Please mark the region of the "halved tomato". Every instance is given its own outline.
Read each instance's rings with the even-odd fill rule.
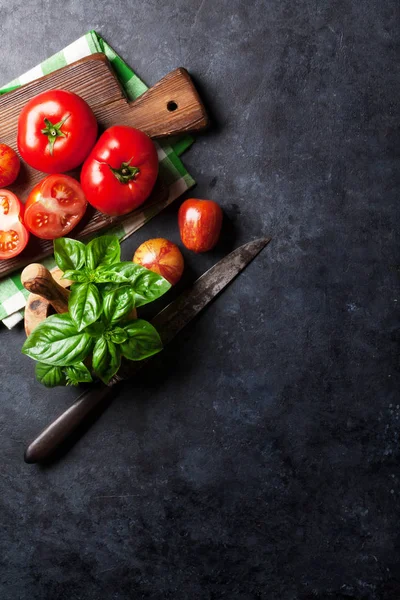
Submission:
[[[29,234],[22,222],[22,218],[24,207],[17,197],[11,192],[4,189],[0,189],[0,259],[10,259],[22,252],[26,246],[29,238]]]
[[[60,174],[47,176],[32,189],[25,206],[24,223],[31,233],[42,239],[56,239],[69,233],[79,222],[85,213],[87,202],[80,184],[70,176]]]

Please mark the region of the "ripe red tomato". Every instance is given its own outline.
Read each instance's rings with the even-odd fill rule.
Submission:
[[[0,189],[0,259],[9,259],[17,255],[23,251],[28,242],[29,234],[22,222],[22,217],[24,210],[23,204],[19,200],[12,192],[4,189]]]
[[[198,253],[205,252],[213,248],[217,242],[221,231],[223,215],[222,210],[216,202],[210,200],[188,199],[181,205],[178,215],[178,221],[180,233],[182,241],[186,248]]]
[[[81,173],[81,183],[88,202],[101,212],[110,215],[122,215],[130,212],[142,204],[150,194],[157,178],[158,170],[158,160],[156,148],[150,138],[142,131],[126,126],[113,126],[105,131],[101,136],[83,165]]]
[[[24,222],[29,231],[38,237],[44,239],[54,239],[68,234],[78,223],[84,215],[87,205],[86,199],[79,183],[69,175],[48,175],[32,189],[25,206]]]
[[[20,162],[17,154],[12,148],[5,144],[0,144],[0,188],[5,187],[12,184],[16,179],[19,173],[20,167]]]
[[[97,134],[97,121],[89,105],[79,96],[71,92],[63,90],[51,90],[42,93],[31,99],[22,110],[18,122],[18,149],[23,159],[31,166],[46,173],[58,173],[68,171],[80,165],[88,155],[96,140]]]
[[[171,285],[175,285],[181,278],[184,268],[184,259],[179,249],[175,244],[164,238],[155,238],[147,241],[140,245],[136,251],[133,258],[133,262],[142,266],[164,277]]]

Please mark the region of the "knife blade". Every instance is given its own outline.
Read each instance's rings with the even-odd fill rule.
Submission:
[[[269,242],[271,238],[260,238],[241,246],[222,259],[207,271],[189,288],[157,314],[151,322],[158,331],[165,346],[243,270],[259,253]],[[108,385],[97,383],[78,397],[76,401],[52,423],[42,431],[39,435],[27,448],[24,456],[25,462],[30,463],[42,462],[48,460],[59,447],[72,435],[87,418],[91,414],[115,392],[115,387],[125,380],[130,378],[151,359],[134,363],[124,362],[117,376],[112,379]]]

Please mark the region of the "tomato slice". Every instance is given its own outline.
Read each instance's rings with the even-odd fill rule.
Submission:
[[[25,206],[24,222],[29,231],[38,237],[44,239],[55,239],[69,233],[79,222],[85,213],[87,202],[80,184],[70,176],[60,174],[47,176],[32,189]]]
[[[4,189],[0,189],[0,259],[10,259],[22,252],[28,243],[29,234],[22,222],[22,216],[24,208],[22,204],[17,197],[11,192]]]

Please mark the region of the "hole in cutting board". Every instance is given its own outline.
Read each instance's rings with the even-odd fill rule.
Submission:
[[[175,111],[178,107],[177,103],[174,101],[172,100],[167,103],[167,110],[171,112]]]

